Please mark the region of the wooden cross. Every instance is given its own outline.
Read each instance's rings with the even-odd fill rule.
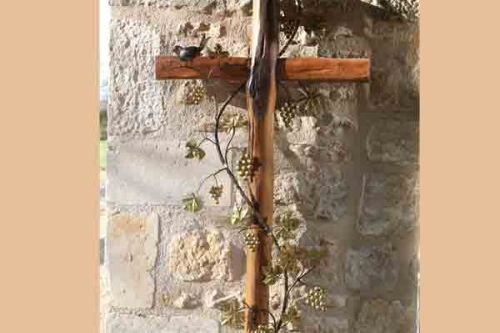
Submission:
[[[273,213],[273,154],[274,118],[277,96],[277,80],[328,82],[365,82],[369,80],[370,66],[370,59],[297,58],[289,59],[278,57],[279,49],[279,0],[253,0],[253,31],[251,51],[251,58],[229,57],[210,58],[206,57],[197,57],[188,62],[182,61],[177,57],[161,56],[156,58],[156,76],[157,80],[176,79],[215,79],[243,82],[247,80],[247,102],[249,126],[249,149],[260,165],[250,184],[255,206],[268,225],[272,225]],[[259,229],[255,229],[260,241],[259,248],[255,252],[247,251],[245,302],[252,309],[268,309],[269,297],[268,287],[262,282],[262,268],[271,262],[272,241],[268,234]],[[259,324],[267,324],[269,315],[264,311],[251,311],[247,309],[245,317],[245,333],[254,332]]]

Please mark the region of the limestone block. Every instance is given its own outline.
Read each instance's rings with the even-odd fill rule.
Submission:
[[[157,256],[158,230],[158,215],[142,216],[136,216],[125,214],[119,214],[112,216],[108,224],[107,245],[107,254],[109,269],[111,293],[111,304],[117,307],[140,308],[148,308],[152,307],[155,286],[152,274]]]
[[[276,205],[289,205],[295,203],[301,206],[306,206],[311,207],[313,202],[314,185],[311,181],[308,174],[304,172],[289,172],[285,173],[281,173],[276,176],[274,180],[274,200]]]
[[[162,7],[168,7],[171,1],[172,0],[108,0],[111,7],[112,6],[143,6],[148,7],[148,6],[161,8]]]
[[[313,169],[316,165],[316,160],[318,153],[318,147],[310,145],[294,144],[289,144],[287,152],[290,164],[293,169],[293,163],[294,160],[300,163],[300,164],[295,163],[295,165],[299,165],[300,169],[305,168]],[[283,158],[277,163],[282,163],[282,165],[278,164],[280,168],[284,165],[286,166],[286,161],[282,160],[286,156],[277,156]],[[294,169],[299,169],[296,166]]]
[[[401,108],[414,110],[418,106],[419,84],[419,28],[417,23],[409,23],[380,20],[374,22],[372,38],[372,73],[370,85],[370,97],[372,105],[380,110],[393,111],[400,110]]]
[[[215,298],[218,294],[212,295],[206,295],[206,297],[205,302],[206,300],[205,306],[208,308],[220,310],[222,310],[226,304],[232,303],[241,304],[242,300],[241,291],[240,292],[234,293],[234,292],[231,294],[227,296]]]
[[[165,125],[167,119],[163,104],[162,83],[154,79],[155,57],[160,54],[160,34],[155,28],[144,22],[112,19],[110,25],[111,32],[110,44],[109,102],[108,113],[109,117],[108,132],[110,136],[126,136],[151,133],[157,131]]]
[[[252,11],[252,0],[239,0],[239,4],[238,6],[243,15],[251,15]]]
[[[219,23],[212,23],[211,25],[210,23],[210,28],[208,34],[208,36],[210,36],[213,38],[218,38],[225,37],[227,33],[227,29],[223,24]]]
[[[303,116],[295,118],[292,125],[292,130],[286,132],[286,138],[290,144],[304,144],[313,145],[317,143],[317,139],[319,127],[318,126],[316,117]]]
[[[348,297],[347,295],[336,294],[329,297],[330,298],[331,306],[333,306],[339,308],[345,307],[347,305]]]
[[[388,162],[400,164],[413,164],[418,163],[418,149],[419,137],[418,139],[419,129],[418,122],[414,121],[384,120],[376,123],[372,126],[367,136],[367,142],[366,147],[369,160],[377,162]]]
[[[109,80],[108,131],[109,137],[123,140],[140,137],[165,137],[166,132],[170,137],[181,138],[187,138],[197,132],[201,124],[213,121],[213,105],[208,98],[204,98],[199,105],[187,105],[179,97],[186,81],[166,80],[155,80],[155,59],[157,55],[172,54],[174,46],[178,43],[182,44],[187,41],[168,35],[160,33],[161,26],[148,21],[129,19],[111,19],[110,69]],[[198,43],[198,38],[191,41]]]
[[[342,173],[337,169],[329,167],[322,167],[319,172],[319,176],[317,180],[317,184],[318,188],[315,192],[316,200],[315,217],[319,219],[336,221],[344,215],[347,209],[347,203],[348,187]]]
[[[346,264],[345,279],[348,287],[355,290],[359,290],[362,292],[371,293],[379,291],[384,292],[394,290],[397,283],[399,275],[397,259],[397,254],[390,244],[380,246],[369,246],[358,249],[349,249],[347,253]]]
[[[291,58],[298,57],[317,57],[318,55],[318,45],[312,46],[297,45],[289,46],[289,50],[288,48],[283,55],[283,57]]]
[[[182,292],[173,302],[173,306],[180,309],[191,309],[200,306],[201,304],[199,297],[199,295],[190,294]]]
[[[345,249],[341,246],[339,241],[327,238],[322,235],[321,240],[326,251],[325,257],[322,261],[322,265],[320,269],[318,269],[316,274],[324,283],[330,287],[341,287],[343,286],[345,271],[344,265],[345,253]],[[346,300],[342,301],[343,296],[336,293],[333,293],[328,296],[334,304],[333,305],[341,307],[345,306]],[[307,234],[306,236],[302,238],[308,238]]]
[[[220,7],[224,6],[223,0],[108,0],[111,6],[133,6],[154,7],[156,8],[173,7],[178,9],[184,7],[188,7],[193,10],[200,9],[204,10],[212,6],[216,7],[216,6]]]
[[[222,292],[221,290],[215,289],[210,289],[205,291],[203,298],[204,306],[207,308],[217,308],[218,304],[219,304],[221,299],[224,301],[226,298]]]
[[[419,258],[416,254],[410,261],[408,267],[408,276],[410,280],[414,285],[418,285],[419,280],[420,264]]]
[[[220,333],[219,325],[216,321],[193,316],[176,316],[171,318],[149,315],[117,314],[112,314],[107,317],[107,328],[106,333],[184,333],[188,332],[199,333]]]
[[[168,246],[169,256],[168,265],[168,269],[176,279],[183,281],[205,281],[212,280],[227,281],[233,278],[230,265],[231,249],[224,244],[224,237],[219,231],[197,230],[193,230],[175,236]]]
[[[347,318],[331,317],[318,317],[309,315],[307,316],[303,316],[303,332],[314,333],[349,333],[349,324]]]
[[[111,142],[108,154],[108,201],[121,204],[166,204],[181,205],[184,195],[196,191],[201,181],[210,174],[220,169],[221,165],[214,147],[211,143],[207,142],[201,146],[206,152],[205,157],[200,161],[196,159],[186,159],[185,142],[171,140],[167,141],[144,140],[142,141],[130,141],[114,146]],[[231,200],[231,182],[225,174],[221,173],[217,176],[219,184],[223,186],[223,192],[219,206],[230,206]],[[216,204],[208,195],[211,186],[216,182],[210,178],[199,191],[205,206],[212,206]]]
[[[319,219],[336,221],[344,215],[347,209],[347,203],[348,187],[345,179],[340,170],[330,167],[324,166],[320,170],[304,172],[305,171],[280,173],[275,177],[274,186],[275,189],[274,198],[276,205],[286,205],[297,204],[301,212]]]
[[[351,159],[351,155],[348,146],[341,140],[334,139],[322,146],[302,144],[288,144],[288,142],[278,142],[278,146],[275,150],[274,154],[275,168],[278,172],[282,172],[285,170],[312,170],[318,167],[319,163],[329,163],[338,165]],[[281,139],[278,137],[277,141]]]
[[[340,140],[332,140],[325,145],[317,148],[316,157],[319,162],[332,163],[338,163],[345,162],[351,160],[351,156],[348,145],[344,141]]]
[[[354,333],[411,333],[415,332],[415,325],[411,309],[405,307],[398,301],[389,302],[379,299],[365,301],[362,305],[355,324]]]
[[[418,214],[418,190],[416,178],[411,176],[381,172],[365,174],[363,178],[363,190],[361,196],[357,226],[358,231],[364,235],[379,235],[391,233],[397,230],[404,231],[412,229],[417,224]]]
[[[362,36],[355,35],[349,27],[343,26],[339,26],[329,34],[330,35],[319,43],[318,55],[322,57],[347,58],[361,58],[368,57],[370,52],[370,45],[368,40]]]
[[[227,3],[230,7],[229,1],[221,0],[170,0],[170,5],[175,8],[188,8],[192,11],[199,10],[206,14],[212,14],[214,10],[220,11],[225,9]]]
[[[288,144],[288,142],[278,137],[275,142],[277,143],[274,152],[274,158],[275,172],[276,174],[291,170],[312,170],[316,165],[317,149],[315,146],[307,145],[302,145]]]
[[[171,5],[176,7],[187,6],[191,7],[196,8],[204,7],[210,5],[211,3],[218,2],[217,0],[170,0]]]
[[[99,308],[100,316],[100,324],[101,332],[106,332],[104,331],[105,325],[105,319],[109,310],[110,305],[111,295],[109,283],[109,271],[107,266],[101,264],[100,267],[99,281],[100,283],[100,290],[99,288],[100,294]]]

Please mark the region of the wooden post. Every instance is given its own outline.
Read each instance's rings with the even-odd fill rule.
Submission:
[[[253,34],[251,52],[251,65],[247,91],[248,116],[249,120],[249,150],[259,165],[257,171],[250,184],[251,195],[255,207],[268,225],[272,225],[273,213],[273,148],[274,126],[274,114],[277,92],[276,71],[279,48],[279,0],[253,0]],[[255,252],[247,251],[246,276],[246,303],[251,308],[246,310],[245,317],[245,332],[250,333],[257,329],[258,324],[267,324],[269,315],[269,289],[263,282],[262,269],[271,262],[272,248],[272,238],[262,230],[256,227],[251,231],[257,234],[260,242]]]

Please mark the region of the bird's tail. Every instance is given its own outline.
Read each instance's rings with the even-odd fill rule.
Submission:
[[[199,45],[199,49],[200,51],[204,49],[208,40],[211,37],[206,37],[206,34],[204,34],[203,33],[202,38]]]

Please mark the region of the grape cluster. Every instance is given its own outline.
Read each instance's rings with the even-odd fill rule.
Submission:
[[[320,287],[316,286],[307,293],[306,304],[307,304],[316,310],[326,311],[326,297],[327,295],[326,290]]]
[[[273,328],[266,325],[258,325],[257,328],[257,330],[255,330],[251,333],[274,333],[274,329]]]
[[[294,118],[298,113],[299,111],[299,107],[295,104],[290,104],[287,102],[283,104],[279,110],[280,115],[284,123],[286,128],[291,128],[291,124]]]
[[[244,239],[245,245],[253,252],[255,251],[259,243],[259,239],[258,239],[257,235],[251,232],[249,232],[245,234]]]
[[[223,186],[221,185],[219,186],[212,186],[209,192],[210,195],[213,200],[218,204],[223,192]]]
[[[255,159],[250,156],[251,155],[246,152],[244,152],[242,156],[238,162],[237,170],[239,175],[242,179],[246,180],[250,179],[253,175],[255,171],[256,167],[256,163]]]
[[[184,95],[184,100],[185,104],[192,105],[197,105],[201,103],[201,102],[204,98],[206,94],[206,89],[200,84],[195,81],[189,81],[185,84]]]

